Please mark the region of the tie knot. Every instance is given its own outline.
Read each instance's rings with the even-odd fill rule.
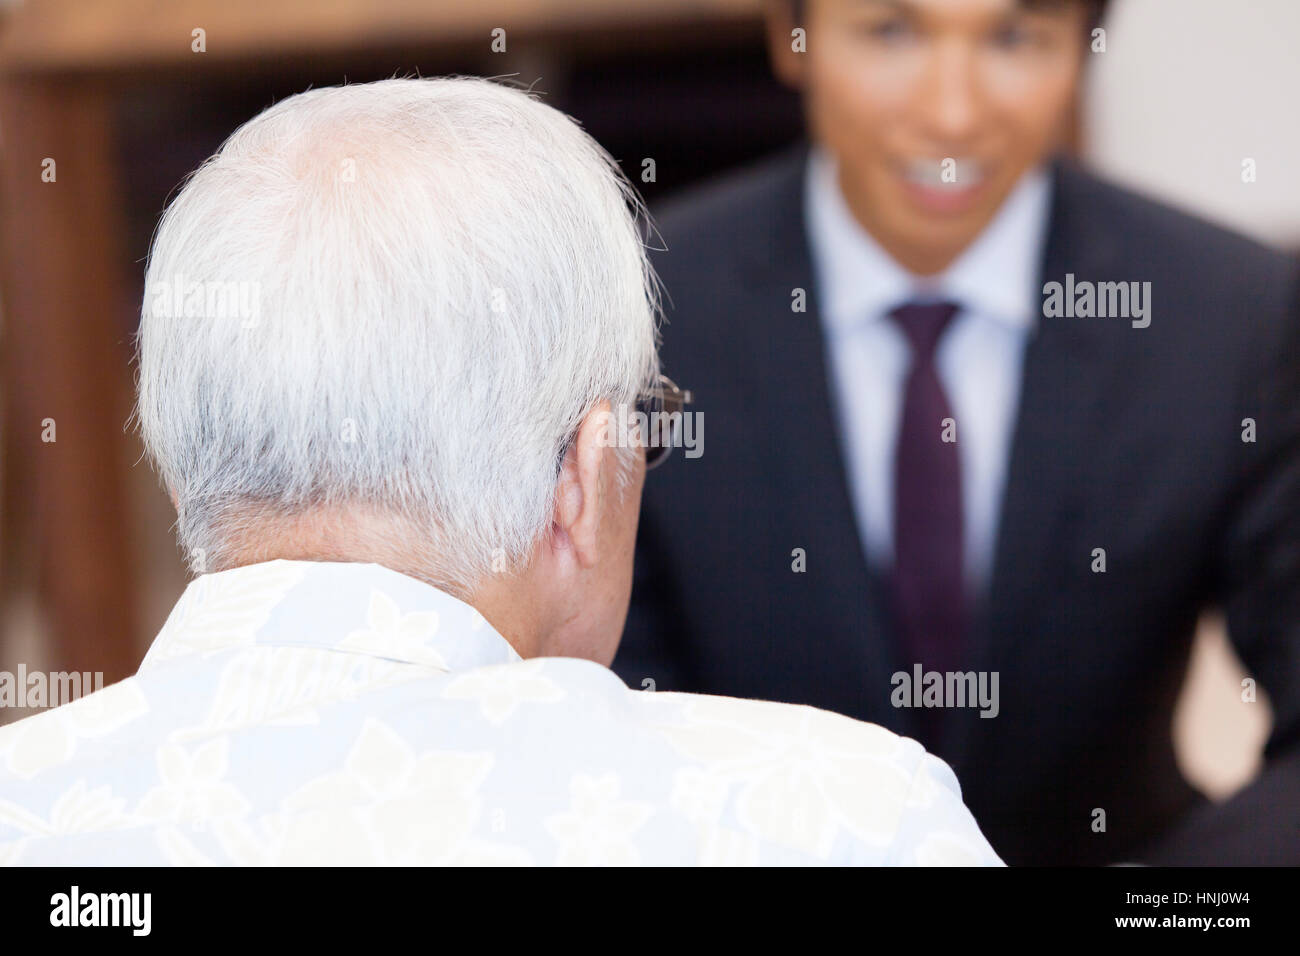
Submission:
[[[918,363],[930,361],[940,336],[960,308],[952,302],[920,303],[907,303],[893,310],[890,315],[909,340],[914,360]]]

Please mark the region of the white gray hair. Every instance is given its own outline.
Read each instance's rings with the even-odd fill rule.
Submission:
[[[551,520],[560,454],[586,413],[602,400],[629,405],[657,376],[658,287],[638,229],[644,208],[614,161],[574,121],[519,89],[473,78],[402,79],[314,90],[283,100],[242,126],[194,173],[161,219],[147,267],[139,340],[138,421],[148,451],[177,502],[179,541],[198,571],[240,564],[240,544],[267,522],[351,511],[382,515],[406,532],[404,546],[420,549],[428,580],[464,595],[503,557],[513,567],[524,560]]]

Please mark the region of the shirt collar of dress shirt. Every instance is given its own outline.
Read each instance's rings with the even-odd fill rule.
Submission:
[[[1034,327],[1041,301],[1037,291],[1041,258],[1049,218],[1052,188],[1051,177],[1046,169],[1037,168],[1024,175],[990,223],[968,248],[941,275],[922,281],[900,266],[854,218],[839,188],[834,157],[818,146],[810,151],[805,184],[806,213],[822,306],[823,320],[831,331],[845,331],[861,322],[884,317],[890,309],[914,298],[946,299],[1023,331]]]
[[[447,671],[520,661],[518,653],[473,607],[417,579],[376,564],[274,560],[204,575],[190,582],[144,659],[142,671],[179,657],[255,646],[296,646],[360,654]]]

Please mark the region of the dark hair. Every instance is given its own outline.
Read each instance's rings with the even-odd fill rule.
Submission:
[[[1087,22],[1087,29],[1089,33],[1103,21],[1111,0],[1018,0],[1021,5],[1030,8],[1069,4],[1079,4],[1090,8],[1090,15]],[[797,25],[802,19],[806,0],[786,0],[790,9],[792,19]]]

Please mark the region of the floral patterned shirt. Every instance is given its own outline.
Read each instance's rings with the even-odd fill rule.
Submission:
[[[1001,864],[964,805],[952,770],[916,743],[881,728],[807,706],[629,689],[609,670],[593,662],[563,658],[522,659],[474,608],[413,578],[376,565],[277,560],[199,577],[187,587],[135,676],[65,705],[0,728],[0,864]]]

